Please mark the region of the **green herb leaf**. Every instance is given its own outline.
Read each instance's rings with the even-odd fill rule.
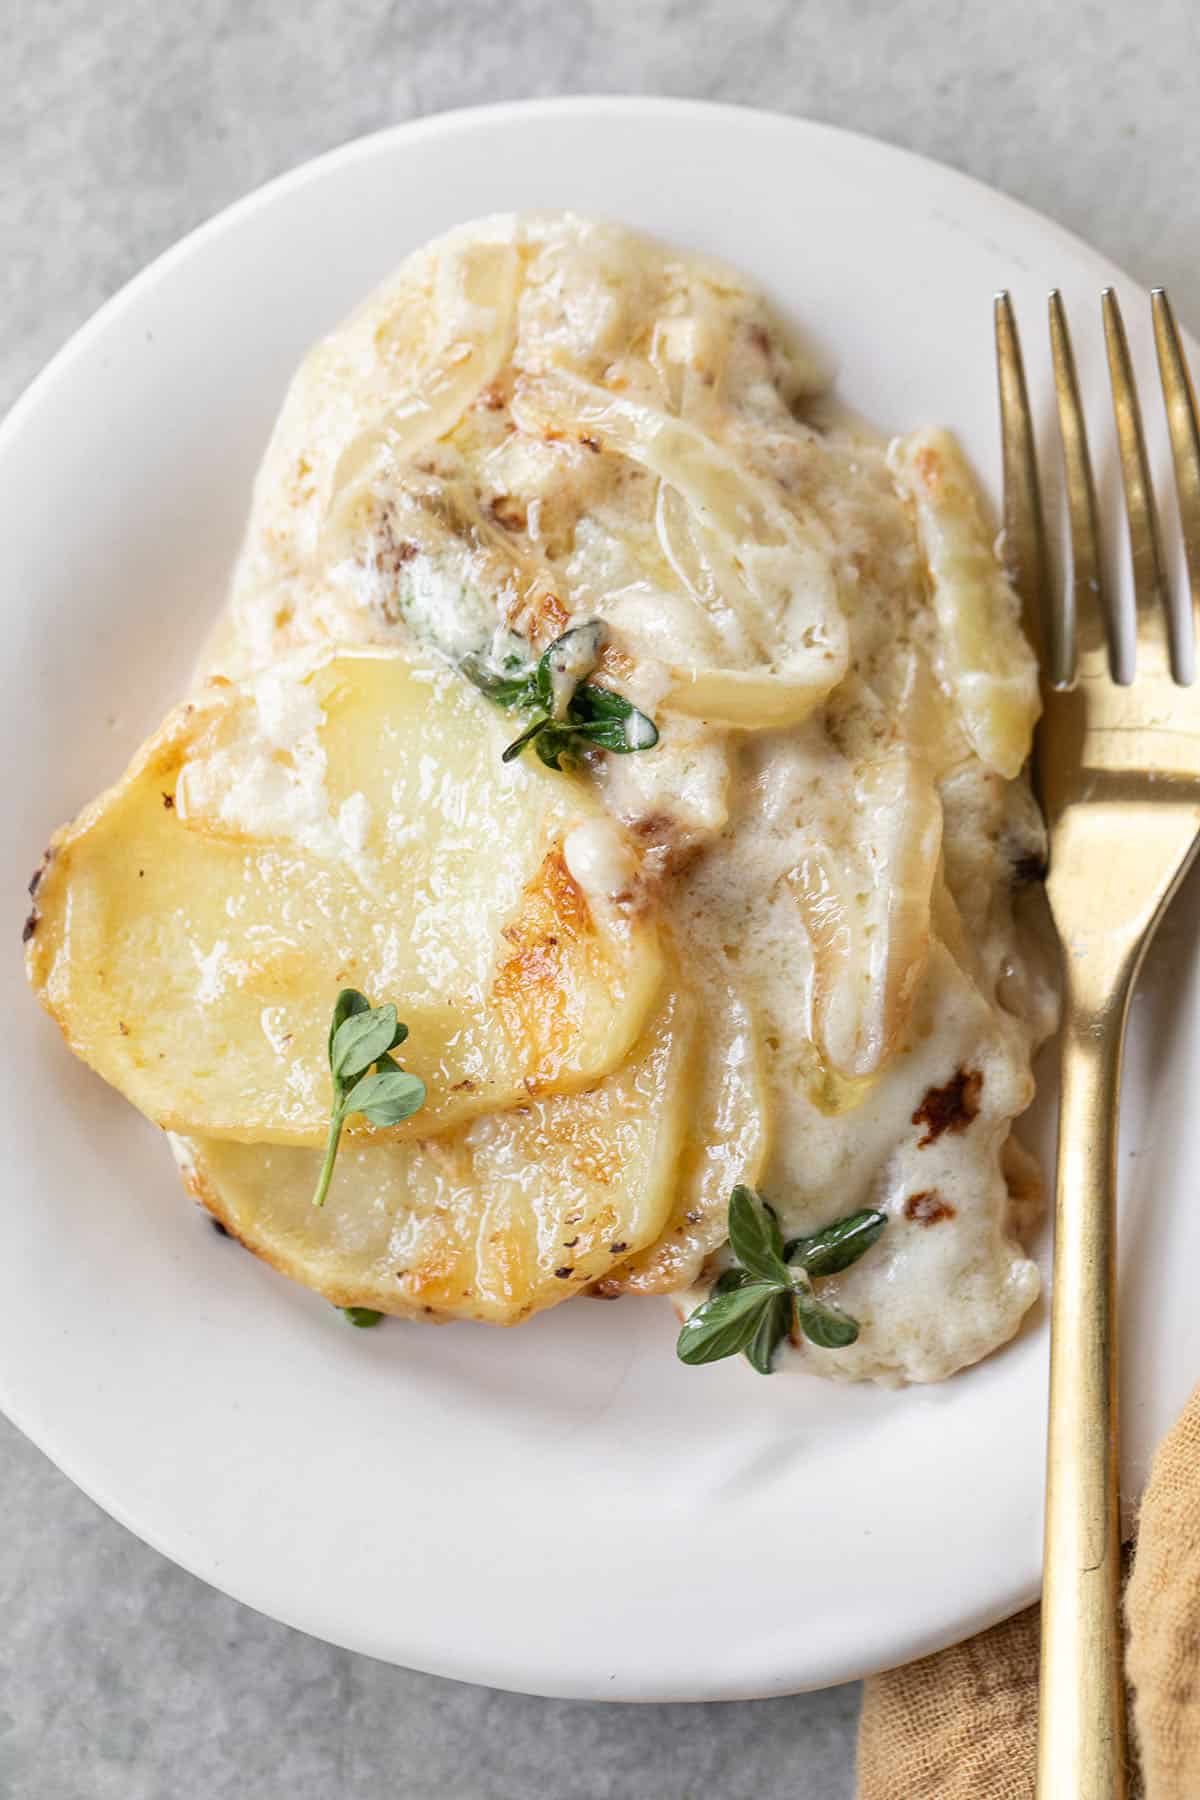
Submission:
[[[622,753],[629,754],[638,753],[656,746],[659,740],[659,733],[653,721],[646,715],[636,708],[632,708],[625,724],[625,749]]]
[[[491,668],[478,656],[470,653],[459,659],[458,668],[479,691],[498,705],[508,708],[536,705],[538,695],[533,671],[526,669],[517,674],[501,673]]]
[[[424,1103],[426,1096],[425,1084],[421,1079],[393,1065],[377,1073],[365,1076],[347,1093],[343,1106],[344,1116],[359,1113],[375,1125],[393,1126],[414,1114]]]
[[[622,722],[630,717],[636,709],[626,697],[615,690],[589,681],[581,684],[574,697],[574,719],[580,724],[592,722],[615,721]]]
[[[389,1051],[397,1040],[398,1019],[395,1006],[389,1003],[380,1007],[356,1012],[342,1022],[333,1036],[330,1053],[331,1072],[336,1083],[342,1086],[367,1070],[382,1055]]]
[[[331,1181],[344,1122],[345,1114],[341,1107],[335,1103],[332,1113],[325,1153],[313,1198],[313,1205],[317,1207],[323,1206]]]
[[[535,747],[540,760],[547,766],[560,771],[562,767],[561,757],[565,754],[570,755],[574,747],[576,735],[569,728],[548,723],[536,740]]]
[[[759,1374],[771,1374],[775,1352],[790,1333],[793,1314],[792,1296],[786,1293],[777,1293],[771,1306],[765,1310],[758,1330],[743,1353]]]
[[[624,724],[614,720],[598,720],[593,722],[570,726],[570,737],[575,745],[608,749],[617,754],[626,754],[629,747],[626,741]]]
[[[551,725],[548,715],[538,717],[515,739],[506,746],[502,753],[501,761],[507,764],[514,760],[532,742],[539,738],[540,734]]]
[[[685,1364],[698,1365],[719,1360],[745,1350],[762,1328],[765,1316],[773,1310],[779,1291],[769,1283],[752,1281],[705,1301],[691,1314],[682,1327],[677,1342],[677,1355]]]
[[[564,762],[589,745],[622,755],[653,748],[660,736],[653,722],[617,691],[585,679],[595,667],[604,643],[604,627],[599,621],[588,621],[570,628],[548,646],[536,663],[516,673],[501,672],[474,652],[457,660],[461,672],[492,701],[507,708],[536,711],[523,731],[503,750],[502,761],[511,763],[533,742],[545,766],[560,770]]]
[[[753,1368],[763,1374],[771,1373],[774,1354],[779,1345],[790,1333],[793,1315],[792,1297],[789,1291],[780,1289],[775,1292],[773,1303],[769,1307],[764,1303],[761,1321],[754,1335],[744,1347],[743,1352]],[[754,1279],[745,1269],[734,1266],[723,1271],[711,1289],[710,1300],[755,1284]]]
[[[553,707],[553,681],[550,660],[555,645],[550,645],[538,661],[533,676],[533,685],[537,703],[550,715]]]
[[[796,1317],[804,1336],[819,1348],[842,1348],[854,1343],[859,1335],[859,1327],[856,1321],[839,1308],[820,1301],[806,1288],[795,1288],[793,1295]]]
[[[384,1316],[380,1311],[365,1307],[349,1306],[341,1309],[344,1316],[351,1325],[361,1329],[370,1328],[378,1325]]]
[[[389,1053],[407,1038],[407,1027],[397,1019],[395,1006],[390,1003],[373,1009],[366,997],[354,989],[341,990],[333,1007],[328,1044],[333,1097],[326,1148],[313,1197],[314,1206],[323,1206],[329,1189],[346,1118],[357,1111],[374,1124],[386,1126],[397,1124],[417,1111],[426,1099],[425,1083],[402,1069]],[[367,1073],[374,1066],[376,1074]]]
[[[329,1035],[329,1056],[332,1067],[334,1038],[343,1023],[353,1015],[370,1010],[370,1004],[365,995],[354,989],[345,989],[340,992],[334,1006]]]
[[[755,1279],[745,1270],[735,1266],[726,1269],[720,1274],[710,1290],[710,1299],[720,1295],[750,1284]]]
[[[755,1278],[787,1286],[788,1272],[784,1261],[782,1236],[773,1210],[754,1189],[739,1185],[732,1190],[728,1218],[730,1246],[739,1263]]]
[[[743,1352],[757,1372],[770,1374],[777,1349],[796,1324],[810,1343],[822,1348],[842,1348],[856,1341],[860,1331],[856,1321],[836,1306],[820,1301],[813,1292],[812,1277],[833,1274],[855,1262],[879,1237],[887,1216],[868,1209],[849,1215],[810,1237],[791,1240],[785,1247],[773,1207],[751,1187],[740,1185],[731,1192],[728,1214],[730,1248],[738,1261],[719,1275],[706,1302],[692,1313],[679,1334],[676,1353],[684,1363],[701,1364]]]
[[[655,747],[659,737],[656,725],[624,696],[611,689],[586,681],[576,691],[568,710],[568,721],[575,726],[577,734],[600,746],[618,754],[628,754]]]
[[[785,1261],[801,1266],[811,1277],[823,1277],[839,1272],[852,1265],[876,1242],[887,1222],[886,1215],[876,1210],[866,1209],[847,1216],[811,1236],[790,1240],[784,1250]]]
[[[538,662],[535,679],[539,701],[556,720],[567,718],[582,683],[595,669],[604,641],[604,627],[600,621],[592,620],[571,627],[550,644]]]
[[[572,738],[588,744],[595,744],[601,747],[607,747],[609,740],[623,734],[623,727],[615,721],[600,719],[591,722],[579,723],[572,722],[564,728]]]

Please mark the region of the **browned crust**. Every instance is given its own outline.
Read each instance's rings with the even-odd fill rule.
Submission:
[[[525,889],[516,918],[502,930],[510,951],[498,967],[491,994],[506,1033],[529,1070],[525,1087],[534,1098],[559,1076],[579,1022],[574,1015],[576,982],[571,965],[600,951],[599,937],[585,896],[571,875],[559,842],[548,852],[537,874]]]
[[[909,1221],[925,1228],[957,1217],[957,1209],[951,1202],[944,1200],[935,1188],[908,1195],[903,1204],[903,1215]]]
[[[523,533],[527,528],[528,521],[525,503],[517,497],[506,494],[498,494],[491,501],[488,510],[491,516],[504,530],[514,533]]]
[[[945,1133],[962,1134],[979,1114],[983,1080],[982,1071],[960,1069],[947,1083],[939,1087],[931,1087],[912,1116],[912,1124],[923,1127],[923,1134],[918,1141],[918,1147],[923,1148],[932,1144]]]

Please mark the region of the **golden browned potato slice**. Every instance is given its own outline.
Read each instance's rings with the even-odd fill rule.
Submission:
[[[173,714],[119,783],[58,837],[38,890],[29,958],[32,981],[73,1049],[154,1121],[172,1130],[312,1146],[322,1142],[331,1108],[326,1036],[339,988],[359,987],[376,1004],[394,1000],[411,1033],[401,1058],[428,1083],[427,1106],[397,1134],[428,1136],[469,1116],[589,1084],[620,1066],[656,1008],[664,983],[664,956],[627,847],[585,782],[544,769],[533,756],[505,766],[500,753],[514,726],[461,680],[381,650],[311,656],[276,668],[238,688],[224,683]]]
[[[735,1184],[757,1182],[768,1150],[768,1098],[756,1023],[741,996],[732,988],[719,983],[709,990],[688,1085],[694,1096],[670,1214],[658,1239],[596,1285],[602,1295],[667,1293],[687,1287],[697,1280],[705,1257],[726,1240],[729,1196]]]
[[[188,1187],[234,1235],[283,1273],[315,1289],[336,1304],[370,1307],[385,1312],[517,1324],[532,1313],[568,1299],[627,1256],[653,1242],[670,1214],[689,1099],[688,1073],[694,1032],[692,1005],[679,992],[670,996],[625,1066],[592,1089],[481,1117],[435,1138],[402,1144],[349,1143],[342,1149],[326,1206],[316,1210],[311,1199],[321,1156],[314,1150],[198,1138],[173,1140]]]

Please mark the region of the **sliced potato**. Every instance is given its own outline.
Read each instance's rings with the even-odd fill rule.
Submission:
[[[674,1202],[660,1237],[597,1284],[597,1291],[607,1296],[625,1293],[660,1294],[687,1288],[697,1280],[705,1257],[726,1240],[730,1190],[739,1183],[757,1184],[768,1150],[768,1106],[766,1078],[756,1024],[740,993],[719,983],[708,991],[688,1088],[695,1097],[675,1186]]]
[[[674,992],[624,1067],[593,1088],[479,1118],[435,1138],[402,1144],[357,1143],[343,1148],[324,1209],[311,1205],[320,1152],[201,1137],[174,1140],[188,1187],[235,1236],[285,1274],[317,1290],[337,1305],[367,1306],[385,1312],[514,1324],[579,1292],[628,1255],[655,1241],[670,1213],[690,1096],[687,1076],[694,1033],[692,1005]]]
[[[940,642],[940,675],[953,695],[967,740],[984,763],[1009,779],[1017,777],[1031,749],[1033,729],[1040,711],[1036,660],[1021,628],[1018,600],[994,552],[975,480],[955,439],[945,430],[927,429],[895,441],[888,458],[903,493],[910,499],[928,570]]]
[[[459,679],[380,650],[295,659],[238,689],[226,683],[174,713],[119,783],[58,837],[37,894],[38,921],[28,949],[32,982],[74,1049],[153,1120],[172,1130],[315,1146],[326,1132],[330,1103],[326,1038],[338,989],[357,986],[375,1003],[394,1001],[411,1031],[401,1058],[428,1083],[427,1106],[396,1133],[427,1136],[471,1115],[591,1083],[618,1067],[642,1032],[663,990],[664,961],[656,926],[633,885],[615,897],[585,893],[568,866],[571,831],[581,825],[617,838],[615,866],[629,870],[629,852],[588,785],[527,759],[504,766],[500,753],[513,725]]]

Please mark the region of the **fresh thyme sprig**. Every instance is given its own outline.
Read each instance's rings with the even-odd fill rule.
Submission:
[[[564,755],[573,759],[592,746],[624,755],[652,748],[658,741],[658,732],[653,722],[620,693],[586,679],[596,667],[604,639],[603,626],[595,620],[571,628],[550,644],[536,664],[514,672],[498,673],[479,657],[467,656],[458,665],[470,680],[497,705],[534,713],[524,730],[504,749],[502,761],[513,761],[531,742],[543,763],[557,771]]]
[[[811,1343],[822,1348],[842,1348],[856,1341],[859,1331],[858,1323],[839,1308],[817,1299],[811,1281],[849,1267],[877,1240],[886,1223],[886,1215],[870,1209],[850,1214],[811,1236],[784,1242],[773,1207],[754,1190],[742,1185],[733,1189],[729,1205],[729,1241],[736,1263],[718,1278],[708,1299],[688,1317],[679,1334],[676,1351],[681,1361],[695,1366],[742,1353],[759,1373],[770,1374],[776,1350],[795,1325]]]
[[[426,1089],[420,1078],[403,1070],[389,1054],[407,1038],[407,1026],[399,1022],[394,1004],[373,1008],[362,993],[351,989],[341,991],[334,1006],[327,1049],[334,1092],[327,1146],[312,1204],[323,1206],[330,1184],[343,1128],[348,1117],[357,1112],[375,1125],[392,1126],[414,1114],[425,1103]]]

